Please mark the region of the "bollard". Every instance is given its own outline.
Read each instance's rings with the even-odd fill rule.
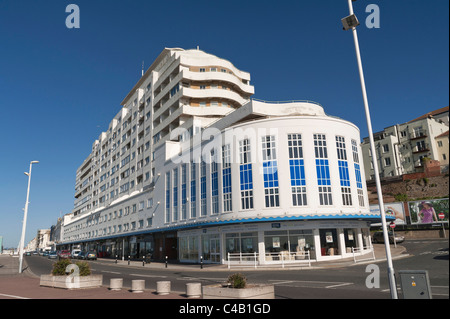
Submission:
[[[132,284],[131,291],[134,293],[142,293],[144,291],[145,287],[145,280],[132,280]]]
[[[145,266],[145,257],[144,255],[142,262],[142,266]]]
[[[188,298],[200,298],[201,296],[201,283],[187,283],[186,286],[186,294]]]
[[[128,256],[128,265],[130,265],[130,256]]]
[[[118,261],[118,255],[114,256],[116,257],[115,260],[116,265]]]
[[[200,269],[203,269],[203,256],[201,256],[200,259],[201,259],[200,262]]]
[[[171,282],[169,281],[157,281],[157,285],[156,292],[158,295],[166,295],[170,293],[171,289]]]
[[[168,266],[168,256],[165,256],[165,268],[169,267]]]
[[[111,278],[110,281],[110,290],[115,291],[121,290],[123,286],[123,279],[121,278]]]

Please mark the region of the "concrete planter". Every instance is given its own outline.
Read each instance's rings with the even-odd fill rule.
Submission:
[[[45,275],[41,275],[40,280],[40,286],[68,289],[80,289],[100,287],[103,281],[103,275],[78,276],[61,276]]]
[[[203,299],[275,299],[274,289],[274,285],[264,285],[250,284],[245,288],[240,289],[224,287],[220,284],[205,286],[202,288]]]

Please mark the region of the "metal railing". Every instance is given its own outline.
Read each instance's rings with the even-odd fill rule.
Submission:
[[[365,247],[352,247],[352,251],[353,257],[355,263],[363,261],[375,260],[375,254],[373,246],[367,246]],[[370,253],[370,249],[372,253],[372,257],[370,258],[357,259],[358,256],[365,256]],[[365,251],[366,251],[366,253],[362,253]]]
[[[283,269],[286,264],[292,265],[293,264],[308,264],[309,267],[311,267],[311,260],[309,251],[293,252],[284,251],[280,252],[265,253],[263,262],[260,260],[260,256],[257,252],[249,253],[227,253],[228,259],[227,261],[229,270],[233,266],[248,267],[252,267],[254,268],[271,265],[281,265]]]

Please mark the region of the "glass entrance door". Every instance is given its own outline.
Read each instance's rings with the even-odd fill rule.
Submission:
[[[220,241],[217,235],[212,235],[214,236],[203,236],[203,248],[202,246],[203,254],[203,260],[206,262],[216,263],[220,263]]]
[[[218,238],[212,238],[210,241],[210,250],[211,262],[218,263],[220,262],[220,242]]]

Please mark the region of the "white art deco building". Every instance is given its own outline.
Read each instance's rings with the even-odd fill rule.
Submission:
[[[359,130],[355,125],[342,119],[326,115],[322,106],[313,102],[271,103],[250,99],[254,92],[249,73],[241,71],[228,61],[199,50],[165,49],[121,103],[123,107],[111,122],[109,128],[93,143],[91,153],[77,171],[74,211],[65,218],[63,245],[67,248],[74,245],[97,250],[100,256],[141,258],[150,253],[155,260],[171,259],[186,262],[224,263],[239,260],[263,264],[293,262],[305,260],[330,260],[352,256],[355,249],[361,254],[371,252],[369,225],[381,217],[370,213],[361,154]]]

